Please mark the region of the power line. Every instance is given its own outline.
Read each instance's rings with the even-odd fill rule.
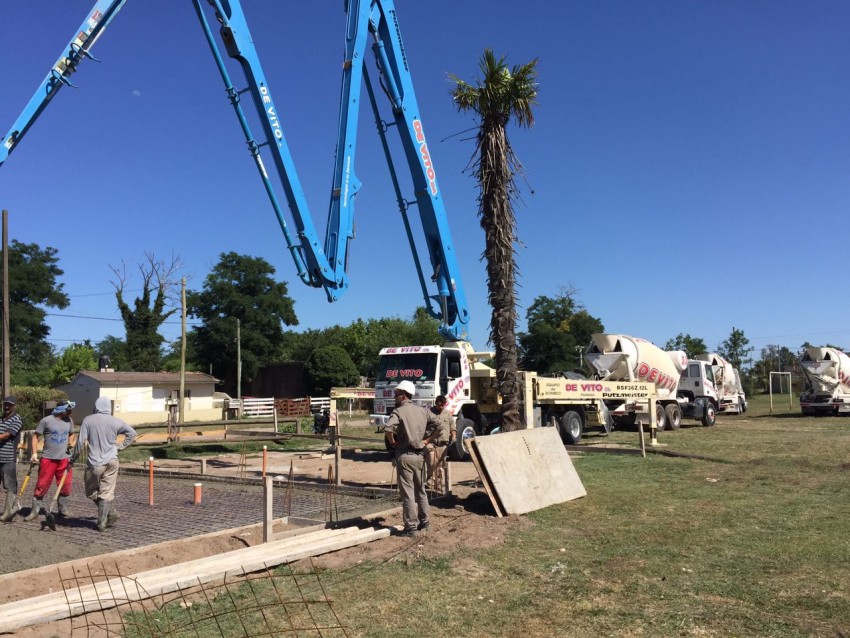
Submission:
[[[45,313],[47,316],[63,318],[69,318],[104,321],[123,322],[123,319],[117,318],[98,317],[77,315],[54,313]],[[166,321],[159,325],[181,325],[181,322],[172,322]],[[197,321],[188,321],[187,323],[191,325],[203,325],[203,322]]]

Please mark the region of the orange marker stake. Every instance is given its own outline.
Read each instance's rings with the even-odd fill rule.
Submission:
[[[153,463],[154,461],[154,457],[149,457],[149,506],[154,506],[154,467]]]
[[[262,476],[263,480],[266,476],[267,462],[267,446],[263,445],[262,467]]]
[[[202,483],[194,483],[194,493],[193,504],[196,505],[201,504],[202,500]]]

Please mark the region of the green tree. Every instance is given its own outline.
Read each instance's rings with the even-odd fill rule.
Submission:
[[[9,247],[9,311],[10,323],[9,336],[12,374],[10,380],[12,385],[46,385],[49,380],[49,370],[54,356],[53,349],[47,340],[51,330],[45,320],[47,313],[46,308],[66,309],[70,302],[58,278],[65,273],[58,266],[58,251],[51,247],[42,248],[35,244],[25,244],[13,239]]]
[[[706,354],[708,351],[705,343],[703,339],[694,337],[685,333],[679,333],[676,337],[667,341],[663,349],[666,351],[684,351],[689,358],[702,354]]]
[[[519,335],[522,368],[542,373],[561,372],[578,368],[580,358],[579,353],[590,342],[592,333],[604,332],[604,326],[598,318],[594,317],[576,302],[574,291],[564,289],[555,297],[540,296],[535,299],[526,312],[527,332]]]
[[[498,390],[502,397],[501,412],[501,428],[507,432],[521,428],[519,412],[519,389],[517,380],[518,360],[516,326],[516,221],[512,202],[517,192],[515,177],[522,167],[509,142],[506,129],[511,117],[521,127],[531,127],[534,122],[532,107],[537,104],[537,60],[508,68],[504,57],[497,59],[490,49],[485,49],[479,64],[482,77],[475,87],[454,76],[453,99],[458,111],[472,111],[479,119],[473,163],[475,175],[479,186],[479,219],[485,234],[485,256],[487,271],[488,296],[491,307],[490,340],[494,347]]]
[[[735,367],[743,375],[744,369],[750,362],[749,354],[753,351],[753,347],[749,346],[749,341],[742,330],[738,330],[733,326],[730,336],[718,346],[718,353]]]
[[[161,349],[164,339],[158,332],[159,327],[172,315],[176,312],[178,308],[166,309],[169,295],[176,286],[175,274],[181,265],[178,258],[172,258],[170,265],[158,260],[151,254],[146,254],[146,262],[138,265],[142,280],[142,294],[135,299],[132,310],[125,301],[123,295],[127,279],[125,266],[111,268],[117,279],[113,282],[116,292],[116,300],[125,326],[126,338],[126,363],[129,370],[142,371],[159,371],[162,353]]]
[[[290,361],[305,361],[316,348],[327,345],[338,345],[346,351],[362,376],[370,377],[374,375],[380,349],[391,346],[420,345],[432,345],[442,343],[442,339],[439,333],[439,321],[431,317],[424,308],[418,308],[411,321],[399,318],[359,319],[346,326],[337,325],[324,329],[310,329],[300,333],[292,331],[285,333],[282,346],[275,362]]]
[[[97,356],[93,348],[88,341],[82,344],[75,343],[67,347],[59,356],[51,369],[51,373],[53,380],[53,385],[57,385],[70,382],[81,370],[97,370]]]
[[[314,396],[327,396],[332,387],[349,387],[358,385],[360,376],[356,367],[347,352],[342,347],[330,345],[318,348],[312,352],[305,363],[304,369],[309,393]]]
[[[298,325],[293,302],[289,296],[286,283],[274,281],[275,268],[263,258],[240,255],[234,252],[221,253],[219,261],[205,280],[203,288],[200,292],[187,292],[187,309],[189,314],[201,321],[202,325],[195,328],[187,335],[193,363],[206,372],[211,366],[213,375],[223,380],[231,392],[236,388],[237,354],[237,318],[240,322],[242,366],[242,381],[247,382],[254,377],[259,366],[275,359],[284,344],[283,325]]]

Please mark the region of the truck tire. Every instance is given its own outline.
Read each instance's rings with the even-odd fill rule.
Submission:
[[[448,456],[451,461],[468,461],[470,457],[466,446],[468,441],[476,436],[474,424],[472,420],[462,417],[458,417],[456,421],[456,439],[447,448],[447,452]]]
[[[707,402],[704,407],[703,414],[701,421],[704,427],[709,427],[714,426],[716,421],[716,409],[713,403]]]
[[[676,430],[680,428],[682,419],[682,412],[680,406],[675,403],[670,403],[665,408],[667,429]]]
[[[562,440],[566,444],[574,445],[579,443],[583,432],[584,421],[580,412],[573,410],[567,410],[560,419],[559,428]]]
[[[743,414],[746,413],[747,409],[747,405],[746,401],[742,398],[739,397],[739,414]]]
[[[661,403],[656,403],[656,431],[659,433],[665,430],[666,426],[666,413],[665,408]]]

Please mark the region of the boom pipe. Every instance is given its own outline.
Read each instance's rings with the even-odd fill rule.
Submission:
[[[98,0],[77,31],[76,36],[66,45],[66,52],[55,63],[5,137],[0,148],[0,167],[5,162],[11,152],[15,148],[62,86],[67,85],[73,86],[68,79],[76,70],[83,58],[92,58],[89,51],[124,5],[127,0]]]
[[[218,47],[200,4],[203,0],[193,0],[200,22],[227,91],[236,112],[251,153],[255,161],[302,281],[310,285],[324,287],[330,301],[338,298],[339,282],[319,244],[318,238],[301,186],[262,67],[240,4],[232,0],[225,7],[221,0],[207,0],[213,7],[217,18],[221,24],[220,34],[228,55],[239,63],[249,83],[248,88],[267,140],[267,145],[272,151],[273,162],[279,177],[301,241],[296,244],[289,234],[284,216],[259,152],[260,147],[255,141]]]

